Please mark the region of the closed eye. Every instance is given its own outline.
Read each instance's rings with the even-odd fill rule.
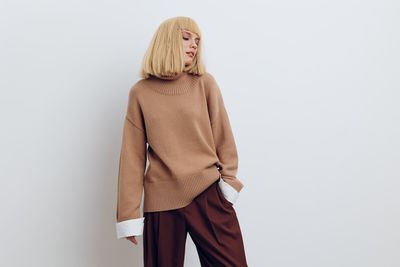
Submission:
[[[200,40],[201,39],[196,39],[196,44],[198,45]],[[184,40],[189,40],[189,38],[187,37],[183,37]]]

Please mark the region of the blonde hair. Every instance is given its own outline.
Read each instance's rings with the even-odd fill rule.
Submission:
[[[149,46],[144,56],[140,73],[140,77],[146,79],[153,75],[158,77],[163,76],[174,76],[184,71],[194,74],[201,75],[205,73],[206,71],[202,58],[202,49],[201,32],[196,22],[192,18],[181,16],[170,18],[160,24],[153,36]],[[198,35],[200,39],[197,48],[196,54],[190,67],[185,67],[185,61],[182,40],[183,39],[182,30],[188,30]]]

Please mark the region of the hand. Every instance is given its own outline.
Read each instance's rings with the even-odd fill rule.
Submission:
[[[137,245],[137,239],[136,241],[135,236],[130,236],[125,238],[130,241],[136,245]]]

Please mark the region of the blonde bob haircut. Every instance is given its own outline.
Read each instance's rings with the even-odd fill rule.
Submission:
[[[205,73],[206,71],[202,58],[202,49],[201,32],[196,22],[192,18],[181,16],[170,18],[160,24],[153,36],[149,46],[143,58],[142,66],[140,72],[140,77],[146,79],[151,75],[159,77],[166,76],[174,76],[184,71],[192,74],[201,75]],[[192,64],[189,66],[185,67],[185,62],[182,37],[182,30],[188,30],[198,35],[200,39],[197,48],[197,52]]]

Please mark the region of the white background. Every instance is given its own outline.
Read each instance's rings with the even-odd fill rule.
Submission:
[[[220,85],[236,139],[239,155],[238,177],[245,185],[235,206],[241,225],[249,267],[389,267],[400,266],[400,91],[400,3],[394,0],[358,1],[354,0],[324,1],[139,1],[2,1],[0,5],[1,52],[0,107],[1,134],[0,227],[0,266],[90,267],[95,266],[142,266],[142,237],[137,247],[125,239],[117,240],[115,229],[116,184],[123,121],[129,89],[137,81],[141,61],[152,36],[159,24],[167,18],[182,15],[194,18],[202,30],[206,65]],[[194,245],[188,236],[185,266],[200,266]]]

